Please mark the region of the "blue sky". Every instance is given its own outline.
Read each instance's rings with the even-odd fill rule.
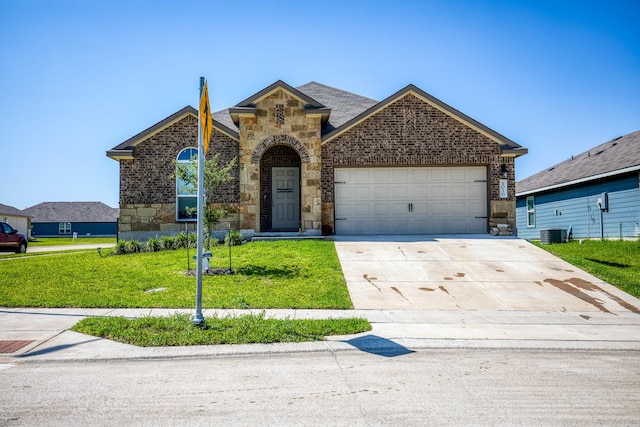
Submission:
[[[213,111],[234,105],[279,79],[295,87],[313,81],[381,100],[411,83],[530,150],[516,162],[518,181],[603,142],[640,129],[640,3],[636,0],[469,1],[441,0],[407,1],[403,0],[299,2],[279,1],[45,0],[0,0],[0,157],[3,179],[0,202],[22,209],[46,201],[99,201],[118,207],[118,163],[106,157],[104,152],[187,105],[197,106],[199,77],[207,77]]]

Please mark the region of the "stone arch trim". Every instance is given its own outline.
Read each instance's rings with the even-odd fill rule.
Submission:
[[[252,154],[251,161],[252,164],[259,164],[262,155],[270,148],[276,145],[285,145],[290,147],[296,151],[300,157],[302,163],[310,163],[308,151],[300,141],[290,135],[282,134],[276,134],[268,137],[264,139],[257,145]]]

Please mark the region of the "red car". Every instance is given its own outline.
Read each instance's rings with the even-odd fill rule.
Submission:
[[[17,253],[26,253],[28,244],[26,236],[20,233],[7,223],[0,222],[0,250],[8,250],[13,251]]]

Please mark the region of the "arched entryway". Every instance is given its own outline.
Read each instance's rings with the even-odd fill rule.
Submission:
[[[300,177],[301,158],[298,153],[291,147],[284,145],[275,145],[265,151],[260,160],[260,230],[265,232],[272,231],[296,231],[300,229],[301,210]]]

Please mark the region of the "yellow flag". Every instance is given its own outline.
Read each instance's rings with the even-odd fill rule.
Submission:
[[[207,153],[208,149],[209,141],[211,137],[213,124],[212,123],[212,119],[210,109],[208,93],[207,82],[205,81],[203,89],[201,96],[199,108],[199,115],[201,130],[201,134],[203,139],[204,149],[204,153],[202,153],[203,156]]]

